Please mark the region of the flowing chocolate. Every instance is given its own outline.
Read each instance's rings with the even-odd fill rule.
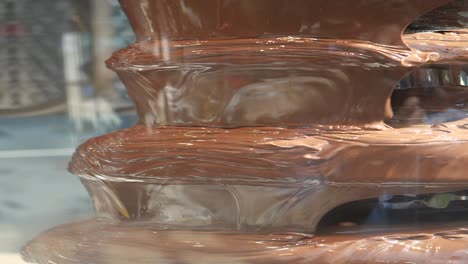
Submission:
[[[141,264],[168,264],[176,262],[182,264],[205,263],[283,264],[344,264],[353,263],[366,264],[385,263],[404,264],[408,263],[459,264],[466,263],[466,246],[468,238],[468,230],[457,226],[466,226],[466,222],[456,225],[441,225],[422,229],[406,227],[394,232],[399,234],[366,234],[351,232],[347,235],[332,235],[317,237],[299,233],[285,234],[238,234],[226,232],[181,231],[165,230],[153,227],[145,227],[122,224],[109,224],[93,221],[87,221],[64,225],[53,229],[40,237],[43,243],[33,242],[23,254],[28,262],[42,261],[33,252],[41,252],[44,259],[54,263],[69,264],[79,263],[114,264],[126,264],[130,261]],[[62,252],[59,256],[54,252]],[[54,243],[59,240],[63,243]]]
[[[338,205],[356,200],[377,197],[382,193],[399,194],[410,191],[405,184],[410,184],[418,194],[431,191],[435,193],[459,190],[468,187],[463,167],[468,157],[465,151],[467,143],[465,119],[439,127],[425,126],[393,129],[382,124],[383,119],[391,117],[390,96],[398,81],[415,68],[428,62],[466,61],[466,40],[463,34],[459,41],[446,43],[452,48],[448,51],[442,46],[450,36],[434,33],[427,39],[425,33],[406,36],[408,47],[403,44],[401,34],[408,23],[430,10],[448,1],[302,1],[168,1],[162,0],[133,2],[121,0],[140,42],[115,53],[107,63],[122,78],[136,104],[141,125],[91,140],[78,148],[69,169],[81,177],[94,199],[101,216],[179,226],[212,226],[216,223],[229,229],[244,230],[288,230],[313,232],[321,216]],[[243,203],[241,197],[252,199],[265,186],[276,188],[278,193],[288,193],[288,197],[304,192],[293,206],[273,218],[275,205],[288,198],[275,196],[256,203]],[[190,207],[190,201],[203,201],[205,191],[186,187],[200,185],[215,190],[218,200],[237,201],[225,210],[216,205],[199,205],[201,212]],[[186,211],[195,210],[191,224],[167,211],[174,203]],[[321,208],[305,214],[300,212],[306,208]],[[211,215],[203,212],[225,212]],[[217,184],[228,186],[218,190]]]
[[[450,2],[450,0],[404,0],[378,1],[358,0],[354,1],[330,0],[258,0],[254,1],[246,0],[190,0],[186,1],[160,0],[153,1],[141,0],[136,3],[131,0],[119,0],[129,19],[139,40],[150,38],[155,39],[184,40],[204,40],[216,38],[247,38],[267,36],[304,36],[316,38],[329,38],[343,40],[361,40],[386,45],[405,46],[401,39],[401,33],[410,23],[420,16],[437,7]]]
[[[121,77],[136,105],[141,122],[136,126],[93,139],[80,146],[70,164],[70,171],[80,177],[91,195],[102,223],[85,222],[56,228],[40,239],[44,244],[32,242],[25,252],[29,259],[37,261],[36,251],[51,252],[46,246],[59,247],[61,260],[103,263],[121,261],[120,252],[139,252],[134,262],[189,263],[196,259],[210,263],[238,261],[244,263],[372,263],[383,261],[396,263],[423,262],[429,257],[436,262],[449,259],[463,263],[468,258],[457,251],[465,249],[466,231],[447,227],[440,231],[405,230],[409,234],[377,235],[368,234],[316,236],[300,234],[264,235],[287,232],[314,233],[321,219],[334,208],[353,201],[392,195],[442,194],[468,188],[468,179],[464,172],[468,159],[467,116],[455,121],[395,128],[384,125],[383,121],[392,117],[390,97],[399,80],[425,63],[463,63],[467,62],[466,34],[462,31],[455,33],[456,41],[448,41],[451,35],[432,32],[401,36],[406,26],[420,15],[451,1],[447,0],[255,0],[120,0],[140,42],[115,53],[107,63]],[[97,250],[84,246],[79,252],[66,245],[97,245]],[[88,234],[81,241],[76,234],[81,234],[84,228]],[[47,256],[47,260],[55,261],[56,256]]]
[[[246,0],[232,1],[212,0],[170,1],[161,0],[157,1],[139,1],[137,5],[129,1],[121,1],[139,40],[146,40],[114,54],[108,66],[116,71],[129,89],[129,93],[136,103],[141,120],[150,123],[166,125],[239,126],[256,126],[260,125],[291,126],[314,124],[364,124],[381,121],[392,116],[391,110],[387,107],[392,91],[400,80],[417,66],[435,58],[429,55],[413,56],[401,40],[401,33],[410,22],[428,11],[450,1],[399,0],[395,1],[319,1],[297,0],[250,1]]]

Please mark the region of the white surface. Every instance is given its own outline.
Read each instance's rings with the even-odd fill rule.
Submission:
[[[16,253],[29,240],[38,234],[56,225],[75,220],[91,217],[93,213],[88,195],[76,176],[67,173],[67,166],[70,156],[60,157],[20,158],[0,158],[0,253]],[[0,261],[0,264],[7,264],[9,263]]]
[[[24,264],[27,262],[24,262],[21,258],[19,254],[0,254],[0,263],[5,264]]]
[[[25,158],[29,158],[52,157],[57,157],[70,156],[74,153],[75,149],[73,148],[65,148],[61,149],[44,149],[22,150],[0,150],[0,159],[6,159]]]

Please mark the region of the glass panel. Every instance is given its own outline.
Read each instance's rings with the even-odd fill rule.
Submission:
[[[468,3],[464,0],[193,0],[0,0],[0,263],[70,264],[75,263],[117,264],[183,263],[192,264],[221,263],[276,263],[280,264],[333,263],[467,263],[467,182],[465,172],[468,161],[467,107],[468,93]]]

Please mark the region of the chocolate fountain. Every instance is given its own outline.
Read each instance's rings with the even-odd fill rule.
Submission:
[[[440,7],[460,7],[460,3],[447,0],[183,0],[120,0],[121,5],[129,18],[137,37],[137,43],[117,52],[106,63],[119,75],[136,105],[140,122],[133,127],[92,139],[78,148],[70,165],[70,171],[80,177],[92,197],[98,215],[97,219],[60,226],[41,235],[26,246],[23,253],[26,260],[33,263],[188,263],[449,263],[468,263],[468,225],[461,216],[449,222],[448,204],[466,199],[464,190],[468,189],[468,120],[461,108],[455,120],[431,123],[404,118],[405,112],[434,110],[417,95],[395,90],[402,79],[425,67],[462,67],[468,60],[468,31],[462,28],[448,32],[417,32],[402,34],[406,27],[418,18]],[[395,224],[381,214],[374,225],[360,225],[372,220],[378,209],[363,213],[363,208],[375,208],[376,204],[390,207],[421,208],[424,217],[435,221]],[[447,94],[444,109],[466,97],[467,91],[460,88],[454,93],[440,88]],[[397,219],[403,219],[408,210],[402,210]]]

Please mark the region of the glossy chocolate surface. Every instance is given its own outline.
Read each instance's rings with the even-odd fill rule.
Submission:
[[[451,121],[424,122],[424,113],[454,107],[467,92],[447,95],[441,104],[403,90],[394,93],[393,110],[391,97],[400,80],[419,67],[429,64],[446,65],[465,65],[468,57],[466,29],[457,29],[450,33],[418,32],[401,36],[407,25],[427,12],[450,2],[446,0],[286,0],[120,0],[137,36],[138,42],[114,54],[107,63],[122,79],[136,105],[140,120],[136,126],[93,139],[80,146],[70,164],[70,171],[80,177],[92,197],[101,222],[84,222],[56,228],[30,244],[24,253],[29,259],[42,261],[37,252],[58,249],[63,264],[71,260],[101,263],[121,263],[121,252],[131,252],[134,263],[230,263],[424,263],[467,262],[465,223],[437,228],[398,229],[391,226],[372,235],[366,231],[312,235],[325,215],[339,206],[356,201],[399,195],[418,197],[422,195],[435,196],[467,189],[468,179],[465,170],[468,159],[468,120],[463,108],[456,109],[460,115]],[[393,117],[395,111],[400,123],[395,128],[383,122]],[[407,116],[418,116],[417,121],[407,122]],[[55,260],[55,254],[42,254],[45,258]],[[79,252],[67,245],[81,245]]]
[[[238,0],[234,1],[226,0],[190,0],[186,1],[160,0],[153,1],[141,0],[136,3],[131,0],[120,0],[121,4],[131,23],[139,40],[148,38],[159,39],[189,39],[204,40],[212,38],[248,38],[266,36],[303,36],[317,38],[330,38],[344,40],[357,40],[368,41],[381,44],[403,46],[400,36],[403,30],[415,19],[433,9],[450,2],[450,0],[406,0],[376,1],[360,0],[352,1],[330,0]]]

